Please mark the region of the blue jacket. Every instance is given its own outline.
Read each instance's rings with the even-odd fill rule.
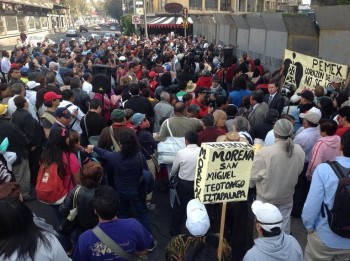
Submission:
[[[128,194],[139,194],[139,183],[142,173],[142,164],[143,164],[143,168],[148,170],[148,166],[146,161],[142,154],[143,153],[138,153],[133,156],[129,158],[123,159],[120,152],[110,151],[105,150],[94,146],[94,151],[100,156],[110,162],[114,169],[114,179],[116,188],[119,193]],[[140,161],[142,156],[143,163]]]
[[[335,195],[339,180],[329,164],[323,163],[318,165],[313,174],[310,190],[303,208],[302,219],[307,230],[317,232],[322,242],[328,247],[336,249],[350,249],[350,240],[339,236],[331,231],[328,224],[327,213],[323,219],[321,215],[321,205],[323,201],[331,210],[333,206]],[[350,168],[350,158],[346,157],[336,157],[336,159],[343,167]]]

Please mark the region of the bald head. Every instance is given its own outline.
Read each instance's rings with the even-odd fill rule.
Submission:
[[[174,110],[175,114],[179,115],[183,115],[185,114],[185,110],[186,108],[184,103],[182,102],[177,102],[175,105]]]

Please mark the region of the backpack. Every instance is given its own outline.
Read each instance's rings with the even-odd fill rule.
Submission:
[[[37,199],[45,203],[52,204],[60,200],[65,198],[67,194],[67,189],[63,186],[63,181],[58,174],[58,164],[54,163],[46,167],[42,164],[40,167],[37,178],[36,187],[35,186],[36,191]]]
[[[339,179],[338,187],[337,188],[333,205],[333,208],[330,210],[326,204],[322,203],[321,211],[321,215],[324,219],[325,216],[324,209],[326,209],[328,220],[329,226],[332,231],[336,234],[344,238],[350,238],[350,177],[349,179],[350,170],[342,166],[336,161],[327,162],[331,167]]]

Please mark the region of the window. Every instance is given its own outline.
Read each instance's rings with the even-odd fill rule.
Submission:
[[[223,11],[230,11],[231,9],[231,1],[229,0],[221,0],[221,5],[220,10]]]
[[[4,17],[0,16],[0,35],[6,35],[6,29],[3,22]]]
[[[239,0],[239,12],[245,12],[246,10],[246,1],[248,0]]]
[[[205,8],[206,10],[210,10],[217,11],[218,7],[218,1],[216,0],[205,0]]]
[[[167,0],[160,0],[160,11],[165,11],[165,9],[164,8],[167,3]]]
[[[190,0],[189,3],[189,9],[196,10],[202,10],[202,0]]]
[[[34,17],[28,17],[28,28],[31,29],[35,29],[35,21]]]
[[[257,3],[257,12],[263,12],[264,10],[264,0],[258,0]]]
[[[35,17],[35,25],[36,29],[41,29],[40,17]]]
[[[48,18],[46,17],[40,17],[41,25],[43,29],[44,27],[47,28],[48,26]]]
[[[6,16],[5,18],[7,30],[9,31],[18,30],[17,17],[10,16]]]

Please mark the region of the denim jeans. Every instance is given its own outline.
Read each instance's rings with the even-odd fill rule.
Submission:
[[[146,204],[146,199],[138,193],[137,194],[133,194],[119,193],[120,204],[119,211],[119,217],[122,218],[127,218],[129,217],[130,203],[135,207],[137,214],[137,218],[142,225],[152,234],[152,233],[148,216],[148,210]]]

